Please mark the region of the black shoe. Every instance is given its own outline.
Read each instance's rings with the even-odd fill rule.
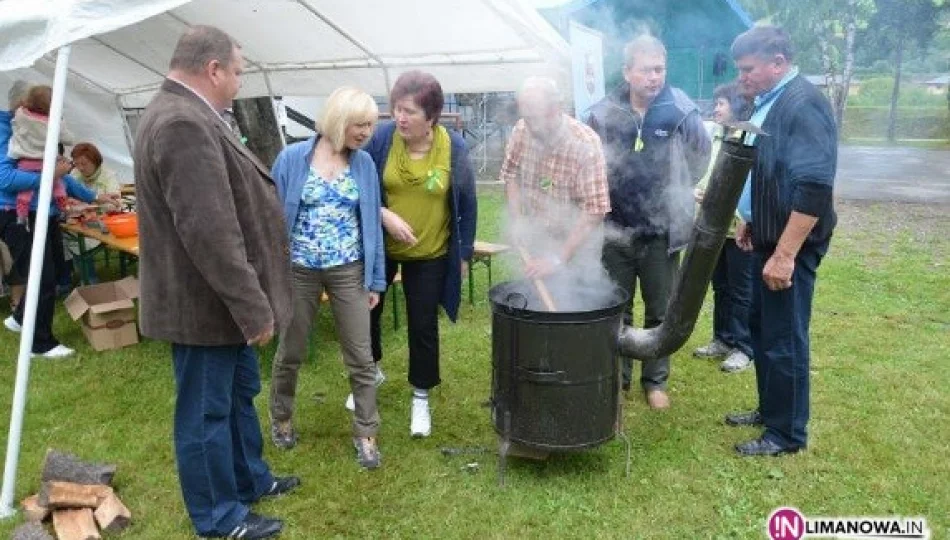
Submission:
[[[786,454],[793,454],[798,452],[805,447],[797,446],[784,447],[768,439],[763,437],[736,445],[735,449],[738,454],[743,457],[762,456],[778,456]]]
[[[758,410],[753,410],[753,411],[729,414],[725,416],[725,424],[732,426],[759,426],[763,425],[763,418]]]
[[[220,536],[206,536],[206,538],[220,538],[250,540],[262,539],[277,536],[282,529],[283,523],[281,520],[262,516],[249,512],[243,521],[226,535]]]
[[[261,497],[274,497],[282,495],[293,490],[301,484],[300,478],[295,476],[288,476],[284,477],[274,477],[274,481],[269,490],[268,489]]]

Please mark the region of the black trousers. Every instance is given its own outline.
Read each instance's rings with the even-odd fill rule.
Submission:
[[[42,354],[59,345],[52,331],[52,327],[56,298],[56,286],[61,275],[66,269],[62,237],[57,218],[51,217],[49,221],[41,277],[32,352]],[[35,228],[35,213],[30,214],[28,227],[17,223],[16,211],[10,210],[0,212],[0,236],[9,247],[14,263],[10,278],[10,283],[25,285],[29,275],[29,266]],[[16,322],[22,324],[26,302],[25,298],[18,305],[14,315]]]
[[[446,278],[446,256],[434,259],[414,261],[397,261],[387,258],[386,265],[387,285],[391,284],[397,272],[401,269],[402,282],[407,312],[407,327],[409,347],[409,360],[408,381],[414,388],[427,389],[435,387],[441,382],[439,364],[439,306]],[[381,319],[384,308],[384,294],[371,314],[371,335],[373,358],[378,363],[382,358],[381,331]]]

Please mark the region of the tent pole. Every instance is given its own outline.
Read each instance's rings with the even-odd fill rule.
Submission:
[[[117,95],[115,97],[116,106],[122,122],[123,129],[130,155],[134,152],[134,138],[129,125],[128,120],[121,96]]]
[[[68,65],[71,47],[67,45],[58,50],[52,93],[52,98],[38,198],[24,311],[10,424],[2,489],[0,493],[0,518],[8,518],[15,514],[14,504],[15,484],[26,399],[39,293],[48,229],[54,170],[57,158],[57,151],[63,108],[64,96],[68,71]]]

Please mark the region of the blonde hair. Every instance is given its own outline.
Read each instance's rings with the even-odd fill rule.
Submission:
[[[345,143],[346,129],[351,125],[366,122],[371,122],[375,123],[378,117],[378,107],[373,98],[367,93],[354,87],[344,86],[334,91],[328,98],[316,121],[316,130],[330,142],[334,150],[338,152],[344,149]]]

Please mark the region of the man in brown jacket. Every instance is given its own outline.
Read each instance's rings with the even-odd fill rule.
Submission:
[[[202,536],[253,539],[278,535],[283,522],[249,512],[248,506],[263,497],[283,494],[300,484],[297,477],[274,477],[262,457],[262,434],[253,399],[261,389],[257,356],[252,346],[266,344],[289,317],[291,286],[285,228],[274,185],[265,166],[239,142],[221,116],[238,92],[244,63],[239,47],[227,34],[214,27],[196,26],[183,35],[177,44],[165,82],[142,116],[135,142],[135,167],[140,233],[141,326],[143,335],[171,343],[177,392],[174,431],[177,466],[184,501],[197,533]]]

